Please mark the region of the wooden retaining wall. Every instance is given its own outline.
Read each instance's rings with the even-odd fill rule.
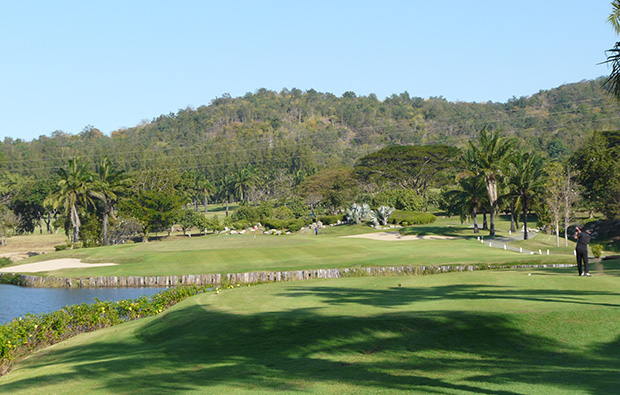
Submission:
[[[423,275],[447,272],[454,272],[493,269],[524,268],[575,267],[575,264],[542,264],[540,265],[461,265],[366,267],[327,269],[319,269],[288,271],[217,274],[186,275],[178,276],[127,276],[89,277],[73,278],[45,277],[21,274],[8,273],[0,275],[14,278],[11,282],[21,286],[47,288],[73,288],[140,287],[173,287],[187,285],[202,285],[221,286],[222,280],[229,284],[246,284],[317,279],[324,279],[359,276]]]

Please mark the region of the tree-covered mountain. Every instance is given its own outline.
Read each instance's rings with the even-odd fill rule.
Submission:
[[[235,98],[225,95],[212,100],[209,105],[183,109],[127,129],[115,130],[108,137],[90,125],[78,134],[72,135],[59,131],[29,142],[6,137],[1,148],[3,155],[1,171],[42,178],[51,177],[53,171],[65,165],[68,159],[79,156],[92,165],[106,156],[119,167],[129,172],[151,171],[155,169],[195,170],[215,182],[246,167],[250,166],[268,178],[303,176],[323,167],[352,166],[360,157],[392,144],[416,145],[439,144],[462,147],[485,125],[492,129],[503,129],[505,135],[518,138],[526,147],[545,152],[551,156],[564,155],[577,148],[582,140],[594,131],[618,129],[620,107],[601,87],[603,79],[563,85],[554,89],[541,91],[529,97],[513,98],[504,103],[488,103],[450,102],[441,97],[421,98],[412,96],[406,92],[379,100],[375,95],[359,96],[352,92],[345,92],[341,97],[313,90],[285,89],[279,92],[263,89]]]

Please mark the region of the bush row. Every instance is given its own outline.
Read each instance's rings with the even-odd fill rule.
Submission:
[[[430,213],[416,212],[407,211],[399,210],[395,210],[390,217],[388,221],[389,223],[393,224],[412,225],[427,224],[435,222],[436,216]]]
[[[29,314],[0,326],[0,375],[5,374],[15,360],[19,359],[39,348],[57,343],[78,334],[112,326],[129,321],[157,314],[179,302],[191,296],[203,293],[210,289],[206,286],[184,286],[165,290],[149,297],[143,296],[137,299],[114,302],[95,299],[96,303],[67,306],[57,311],[51,313],[35,315]]]

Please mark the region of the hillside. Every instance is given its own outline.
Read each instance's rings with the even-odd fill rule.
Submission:
[[[272,178],[282,175],[308,174],[317,168],[350,165],[362,156],[390,144],[426,144],[441,143],[460,147],[484,125],[502,129],[509,135],[518,137],[528,146],[543,150],[552,156],[562,155],[578,146],[583,137],[595,130],[618,129],[619,106],[601,89],[602,79],[565,85],[527,97],[513,98],[505,103],[481,103],[449,102],[441,97],[421,98],[412,96],[408,93],[395,94],[382,101],[373,95],[360,96],[348,91],[339,98],[332,94],[294,89],[277,92],[261,89],[237,98],[225,95],[195,109],[189,108],[161,116],[132,128],[114,131],[108,137],[91,125],[75,136],[59,131],[30,142],[6,138],[1,148],[4,158],[2,170],[41,177],[48,177],[54,168],[62,167],[70,157],[81,156],[91,162],[107,154],[110,159],[129,171],[158,168],[193,169],[216,181],[238,169],[251,164]]]

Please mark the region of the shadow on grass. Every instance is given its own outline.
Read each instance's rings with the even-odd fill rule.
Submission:
[[[368,391],[503,394],[523,393],[523,386],[550,385],[557,389],[607,395],[617,390],[618,379],[617,368],[620,362],[620,338],[585,349],[571,347],[570,343],[526,333],[507,315],[456,311],[389,313],[365,317],[349,316],[324,316],[316,309],[299,309],[257,314],[236,314],[232,312],[211,312],[196,304],[169,312],[141,327],[134,334],[139,341],[117,342],[101,341],[49,353],[21,366],[22,371],[60,362],[72,364],[68,372],[42,375],[0,386],[0,392],[38,388],[43,384],[58,384],[78,378],[94,381],[97,390],[115,393],[151,393],[201,391],[208,392],[221,385],[238,390],[262,392],[271,391],[324,391],[344,386]],[[499,287],[450,286],[433,288],[427,291],[400,288],[369,292],[345,288],[332,290],[308,286],[294,297],[310,292],[332,303],[355,303],[384,306],[393,298],[415,299],[517,297],[510,289]],[[578,303],[572,300],[587,295],[556,292],[531,291],[525,298],[546,301]]]
[[[432,287],[414,288],[396,286],[392,288],[379,290],[350,288],[318,287],[296,287],[285,295],[289,297],[320,297],[323,303],[335,305],[356,304],[380,307],[389,307],[406,305],[416,302],[439,301],[457,301],[468,300],[474,303],[480,303],[484,301],[493,299],[506,300],[519,300],[537,302],[566,303],[620,308],[620,293],[605,291],[593,291],[573,290],[569,291],[558,289],[531,289],[515,288],[504,286],[491,286],[478,284],[466,285],[461,284]],[[614,300],[618,300],[618,303],[595,302],[591,301],[591,297],[608,297]],[[394,283],[398,283],[399,279],[395,276]]]
[[[473,234],[473,229],[471,229],[471,233],[464,232],[469,228],[463,227],[442,226],[420,225],[414,225],[416,226],[411,226],[401,229],[401,235],[418,235],[422,236],[433,235],[455,237],[464,238],[469,239],[478,237],[482,235],[481,233],[477,234]]]

